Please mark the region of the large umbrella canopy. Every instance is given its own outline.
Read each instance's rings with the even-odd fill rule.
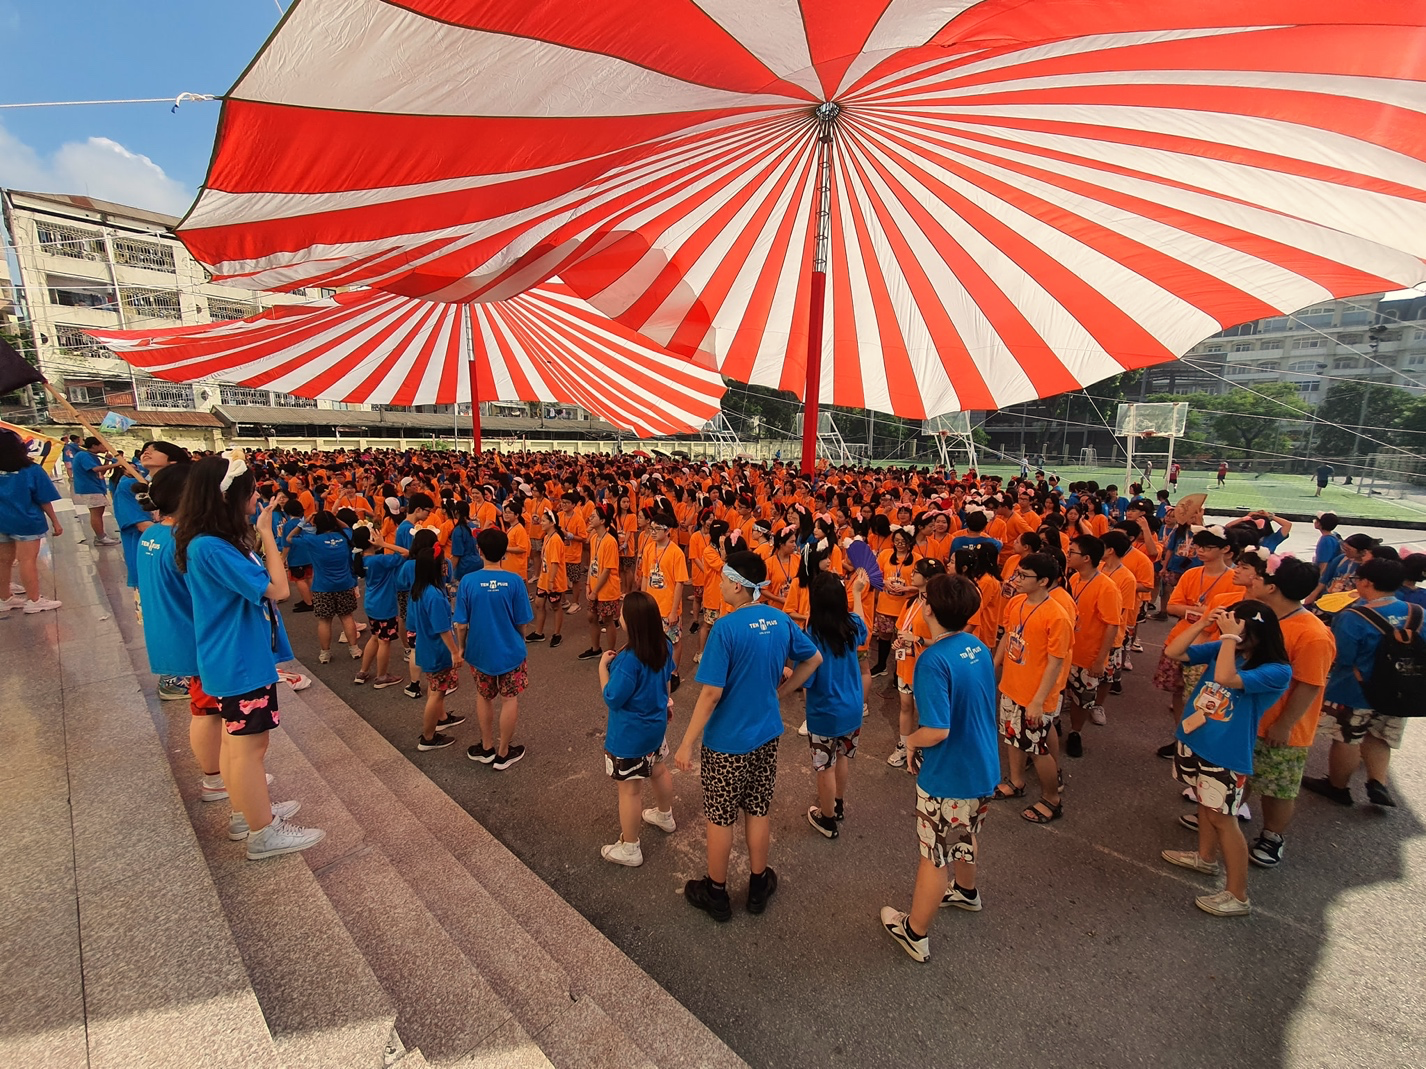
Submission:
[[[503,298],[554,273],[605,312],[679,353],[702,353],[732,379],[804,392],[818,215],[825,205],[826,305],[819,399],[914,417],[1008,405],[1174,357],[1221,327],[1339,297],[1414,284],[1426,278],[1426,30],[1417,0],[1200,0],[1177,5],[1155,0],[554,0],[299,0],[227,98],[208,182],[179,234],[215,275],[262,287],[358,283],[448,302]]]
[[[557,283],[546,283],[510,300],[480,305],[430,302],[374,290],[346,292],[311,304],[277,306],[248,319],[156,330],[94,330],[87,332],[133,364],[172,382],[212,380],[343,402],[406,405],[469,402],[472,366],[480,400],[525,400],[574,404],[642,437],[695,431],[718,413],[725,387],[718,374],[652,345],[648,340],[600,315]]]

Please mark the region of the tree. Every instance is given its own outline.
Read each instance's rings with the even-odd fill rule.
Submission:
[[[1378,446],[1362,437],[1363,433],[1381,442],[1391,439],[1390,429],[1407,426],[1408,421],[1413,418],[1416,402],[1407,391],[1388,385],[1358,381],[1334,383],[1315,412],[1319,421],[1314,452],[1321,456],[1344,457],[1359,453],[1364,455],[1378,450]],[[1365,417],[1362,409],[1364,392],[1366,396]]]
[[[1294,384],[1288,382],[1266,383],[1252,390],[1234,389],[1223,395],[1197,393],[1186,396],[1161,394],[1148,398],[1152,402],[1189,402],[1190,410],[1181,455],[1199,454],[1231,459],[1254,459],[1258,457],[1268,461],[1279,459],[1271,454],[1289,454],[1292,444],[1288,431],[1292,424],[1285,424],[1282,420],[1300,420],[1308,414],[1308,407]]]

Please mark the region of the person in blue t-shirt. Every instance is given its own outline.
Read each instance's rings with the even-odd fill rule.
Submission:
[[[390,643],[398,638],[397,599],[398,573],[405,559],[404,552],[386,545],[375,528],[359,527],[352,532],[352,546],[362,555],[366,576],[365,608],[370,626],[369,639],[363,650],[361,667],[354,679],[355,684],[372,683],[374,689],[382,689],[401,684],[404,677],[390,674]]]
[[[475,540],[478,529],[470,520],[468,503],[461,501],[453,502],[450,510],[454,523],[449,539],[449,551],[452,563],[453,577],[457,583],[467,575],[482,569],[483,565]]]
[[[1002,542],[984,533],[988,526],[989,518],[983,510],[968,510],[965,519],[966,533],[953,537],[950,548],[952,553],[962,549],[972,548],[978,545],[985,544],[993,545],[998,555],[1002,547]]]
[[[1226,890],[1194,899],[1199,908],[1218,917],[1242,916],[1252,911],[1247,894],[1248,846],[1236,814],[1244,798],[1248,777],[1254,772],[1253,757],[1260,717],[1285,693],[1293,678],[1277,614],[1262,601],[1246,600],[1203,616],[1166,644],[1165,656],[1178,662],[1208,666],[1188,698],[1186,713],[1177,728],[1173,778],[1193,788],[1198,801],[1198,850],[1163,850],[1161,856],[1167,862],[1205,874],[1218,874],[1217,854],[1222,851],[1226,882]],[[1196,642],[1208,627],[1217,627],[1220,642]]]
[[[726,882],[738,811],[746,813],[745,831],[751,872],[747,904],[750,913],[761,914],[777,885],[775,872],[767,865],[770,839],[769,811],[775,787],[777,743],[784,730],[778,701],[799,689],[821,663],[821,655],[806,634],[783,612],[760,602],[760,591],[767,581],[766,564],[758,554],[744,550],[727,554],[719,590],[726,606],[708,634],[696,679],[703,687],[674,761],[683,772],[693,770],[693,746],[701,739],[701,775],[707,832],[707,876],[685,883],[685,899],[720,922],[732,918]],[[794,666],[786,676],[783,669],[790,663]]]
[[[520,577],[497,566],[504,560],[509,542],[504,531],[488,527],[476,536],[476,547],[484,562],[482,569],[465,577],[457,590],[455,624],[477,686],[477,713],[481,731],[481,744],[467,749],[467,758],[503,771],[524,757],[525,746],[512,743],[518,720],[518,697],[529,685],[523,627],[534,618],[526,586]],[[495,697],[503,697],[497,732]]]
[[[1354,578],[1358,601],[1332,615],[1332,628],[1337,650],[1324,691],[1323,713],[1334,721],[1327,776],[1304,778],[1303,787],[1348,807],[1354,803],[1350,782],[1360,765],[1366,765],[1368,799],[1376,806],[1395,807],[1395,800],[1388,788],[1390,753],[1401,746],[1407,719],[1373,709],[1364,688],[1374,675],[1376,654],[1384,637],[1372,617],[1397,630],[1407,627],[1414,611],[1419,632],[1421,613],[1397,596],[1408,570],[1402,561],[1374,557],[1358,565]]]
[[[414,652],[415,662],[427,676],[427,692],[421,736],[417,741],[417,750],[423,752],[446,747],[456,742],[453,737],[443,733],[442,728],[458,726],[466,718],[447,716],[445,697],[458,681],[458,670],[464,659],[453,631],[450,605],[444,590],[442,563],[430,548],[416,550],[411,559],[413,577],[408,604],[407,621],[415,636]]]
[[[1310,606],[1325,592],[1334,574],[1338,561],[1343,555],[1343,542],[1336,530],[1339,520],[1334,512],[1322,512],[1314,520],[1314,528],[1320,533],[1314,552],[1314,563],[1319,569],[1319,587],[1302,603]]]
[[[173,528],[175,566],[186,575],[192,604],[197,664],[204,691],[216,698],[224,729],[220,758],[221,773],[234,809],[244,817],[247,858],[260,859],[306,849],[325,839],[325,832],[293,825],[286,819],[297,810],[297,803],[271,804],[264,765],[269,732],[279,725],[276,663],[293,656],[275,603],[289,596],[286,572],[273,532],[273,506],[258,511],[256,529],[262,558],[254,554],[249,518],[258,503],[255,482],[238,449],[228,455],[205,458],[192,466]]]
[[[108,488],[102,477],[123,466],[117,461],[106,463],[103,454],[103,447],[99,439],[91,436],[84,440],[84,448],[75,455],[73,460],[72,497],[77,509],[88,509],[94,539],[93,546],[111,546],[119,544],[119,540],[106,534],[104,520],[104,512],[109,502]]]
[[[636,590],[623,597],[620,622],[628,639],[623,651],[605,650],[599,664],[600,686],[608,711],[605,742],[605,770],[617,786],[621,833],[617,842],[601,847],[601,857],[610,862],[636,868],[644,862],[639,831],[644,822],[671,834],[677,827],[672,813],[673,785],[667,761],[666,731],[672,708],[669,687],[674,665],[673,645],[664,634],[663,616],[652,594]],[[642,810],[643,785],[646,780],[652,783],[656,807]]]
[[[293,564],[290,560],[290,551],[295,541],[304,535],[315,533],[315,528],[305,520],[305,511],[302,502],[296,498],[290,498],[280,506],[282,515],[276,531],[278,543],[288,561],[287,565],[289,580],[298,593],[300,600],[293,606],[292,613],[313,612],[310,581],[312,572],[311,565]]]
[[[907,737],[908,751],[918,754],[916,824],[920,858],[909,912],[885,906],[880,915],[883,928],[914,960],[930,960],[928,931],[940,907],[953,906],[972,912],[983,909],[976,883],[978,836],[999,778],[997,692],[992,651],[964,628],[981,606],[978,586],[964,575],[937,575],[926,581],[921,617],[931,636],[917,660],[912,683],[920,726]]]
[[[14,432],[0,428],[0,589],[3,593],[0,602],[5,610],[19,608],[30,614],[60,608],[60,601],[42,597],[38,567],[39,550],[47,529],[57,536],[63,533],[52,504],[60,495],[44,468],[31,460],[25,442]],[[11,576],[17,564],[24,593],[12,595]]]
[[[302,535],[294,540],[287,555],[288,564],[310,565],[313,569],[311,586],[319,643],[319,663],[326,664],[331,661],[332,621],[339,618],[353,660],[362,658],[354,615],[357,607],[356,584],[352,568],[352,544],[333,513],[322,509],[313,519],[315,533]]]
[[[858,569],[853,581],[855,613],[848,609],[848,595],[842,580],[832,572],[818,572],[809,591],[808,621],[804,630],[823,659],[806,684],[806,722],[819,803],[808,808],[807,818],[812,827],[827,838],[837,838],[842,820],[851,759],[855,757],[865,707],[858,650],[868,636],[862,597],[868,584],[866,573]]]
[[[422,549],[431,549],[437,560],[445,566],[437,548],[438,536],[434,530],[422,528],[414,533],[405,560],[398,569],[396,583],[398,615],[398,629],[403,635],[408,665],[408,684],[402,691],[409,699],[418,700],[422,697],[421,683],[422,675],[415,658],[415,633],[407,619],[407,602],[414,578],[414,554]],[[399,553],[402,547],[394,547]]]

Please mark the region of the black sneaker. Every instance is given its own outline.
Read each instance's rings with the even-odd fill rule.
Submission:
[[[299,613],[307,613],[314,612],[314,607],[312,603],[300,602],[293,607],[292,611],[294,614]]]
[[[807,820],[811,826],[826,838],[835,839],[839,836],[839,828],[835,816],[824,816],[819,808],[814,805],[807,810]]]
[[[766,867],[761,877],[754,873],[750,879],[747,903],[747,908],[750,913],[757,914],[762,914],[766,907],[768,899],[776,892],[778,883],[776,873],[771,867]]]
[[[1113,695],[1122,695],[1123,691],[1122,682],[1118,680],[1111,681],[1110,692]]]
[[[1383,807],[1396,807],[1396,803],[1385,783],[1372,779],[1368,779],[1365,786],[1368,799],[1372,804]]]
[[[1155,752],[1159,758],[1167,760],[1174,760],[1177,750],[1177,743],[1172,741],[1167,744],[1158,748]]]
[[[838,821],[844,821],[844,800],[838,797],[835,801],[834,817]]]
[[[675,693],[681,685],[681,680],[680,675],[676,672],[671,674],[669,686],[670,695],[671,694]]]
[[[887,670],[887,666],[884,662],[873,665],[870,671],[870,675],[873,679],[879,677],[885,674]]]
[[[411,681],[403,689],[403,694],[409,698],[414,699],[420,699],[423,695],[419,682]]]
[[[1327,798],[1343,806],[1351,806],[1355,804],[1350,787],[1339,788],[1332,785],[1328,777],[1307,777],[1302,780],[1302,787],[1314,793]]]
[[[597,659],[602,656],[602,650],[591,647],[577,655],[577,659],[583,661]]]
[[[466,722],[467,717],[448,714],[445,718],[439,721],[436,726],[438,731],[444,729],[453,728]]]
[[[1084,754],[1084,750],[1082,740],[1081,733],[1076,731],[1070,731],[1065,738],[1065,751],[1067,756],[1071,758],[1082,758]]]
[[[720,889],[714,887],[711,880],[706,875],[703,879],[687,881],[685,885],[685,898],[691,905],[707,913],[716,921],[724,923],[730,920],[732,915],[731,904],[726,888]]]
[[[486,749],[482,745],[479,744],[468,747],[467,752],[467,756],[469,760],[489,765],[497,759],[497,752],[495,748]]]
[[[1249,848],[1249,860],[1260,867],[1270,868],[1278,866],[1281,862],[1285,846],[1284,839],[1264,831]]]
[[[437,731],[429,740],[422,736],[418,737],[417,751],[424,752],[448,747],[456,741],[453,737]]]
[[[510,745],[504,758],[497,755],[492,764],[493,768],[503,771],[521,760],[525,755],[525,748],[522,744]]]
[[[543,642],[546,637],[543,633],[533,632],[525,635],[525,641],[528,643],[534,643]]]
[[[550,648],[556,648],[560,646],[562,642],[562,635],[554,635],[550,641]]]

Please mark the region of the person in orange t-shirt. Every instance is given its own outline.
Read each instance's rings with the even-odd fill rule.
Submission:
[[[1306,764],[1320,718],[1326,681],[1337,651],[1334,634],[1317,616],[1303,607],[1302,602],[1318,585],[1317,567],[1308,562],[1285,557],[1273,572],[1254,579],[1247,596],[1266,604],[1277,615],[1292,672],[1292,681],[1284,696],[1261,716],[1254,752],[1254,772],[1247,789],[1260,796],[1264,829],[1249,849],[1249,859],[1261,867],[1274,867],[1282,861],[1285,832],[1293,815]]]
[[[542,550],[540,574],[537,580],[534,630],[526,635],[526,642],[539,642],[545,640],[544,627],[547,608],[554,613],[553,630],[550,640],[551,648],[558,647],[562,641],[561,633],[564,617],[564,594],[568,587],[565,553],[564,535],[559,526],[557,513],[546,509],[539,517],[542,533]]]
[[[944,563],[931,558],[917,558],[907,584],[913,592],[902,607],[897,618],[897,631],[893,646],[899,707],[898,743],[886,762],[893,767],[899,767],[914,775],[917,771],[908,751],[907,738],[916,730],[917,722],[913,683],[916,659],[932,637],[922,611],[925,604],[924,589],[930,578],[948,573]]]
[[[1005,799],[1025,796],[1024,778],[1027,758],[1033,762],[1041,790],[1041,800],[1022,812],[1022,818],[1032,823],[1049,823],[1063,816],[1058,767],[1051,746],[1056,714],[1047,710],[1074,644],[1073,622],[1050,592],[1060,573],[1059,566],[1049,554],[1033,553],[1023,557],[1012,578],[1017,592],[1003,611],[1004,635],[997,647],[994,661],[999,679],[999,723],[1002,740],[1008,751],[1009,780],[997,787],[995,797]]]
[[[612,648],[619,623],[619,611],[622,597],[618,540],[610,531],[616,520],[615,508],[611,505],[596,505],[588,517],[590,563],[587,590],[590,611],[589,616],[590,647],[577,656],[582,660],[596,660],[602,655],[601,636],[606,630],[609,634]]]
[[[1066,697],[1070,715],[1070,728],[1065,737],[1066,756],[1077,758],[1083,755],[1082,727],[1088,718],[1101,725],[1106,719],[1103,707],[1097,703],[1098,688],[1106,672],[1109,655],[1118,638],[1123,609],[1117,584],[1098,569],[1103,555],[1103,541],[1095,536],[1081,534],[1071,539],[1067,559],[1069,570],[1069,592],[1075,603],[1078,615]]]
[[[506,554],[500,564],[500,568],[518,576],[523,582],[528,582],[528,570],[530,555],[530,541],[515,497],[508,498],[501,510],[508,542]]]
[[[645,546],[636,567],[638,589],[648,593],[654,598],[663,621],[665,635],[674,646],[674,667],[670,681],[670,694],[677,690],[681,682],[679,673],[682,645],[683,590],[690,578],[684,553],[672,537],[677,522],[671,514],[655,513],[649,524],[650,540]]]
[[[1123,664],[1127,657],[1129,641],[1141,605],[1135,573],[1124,564],[1122,555],[1132,551],[1132,544],[1128,535],[1120,530],[1110,530],[1103,539],[1104,551],[1101,561],[1101,571],[1113,581],[1120,595],[1121,609],[1120,623],[1107,665],[1107,671],[1100,684],[1095,703],[1102,707],[1110,694],[1122,694],[1122,678]]]
[[[1168,615],[1178,619],[1165,638],[1165,646],[1205,614],[1208,600],[1230,588],[1232,571],[1228,566],[1229,543],[1222,529],[1196,528],[1192,535],[1191,550],[1201,562],[1201,566],[1188,568],[1174,586],[1166,608]],[[1203,674],[1204,666],[1188,667],[1164,655],[1160,659],[1153,681],[1156,688],[1170,692],[1170,720],[1175,730],[1180,720],[1186,698]],[[1172,739],[1157,750],[1158,757],[1173,760],[1178,743]]]

